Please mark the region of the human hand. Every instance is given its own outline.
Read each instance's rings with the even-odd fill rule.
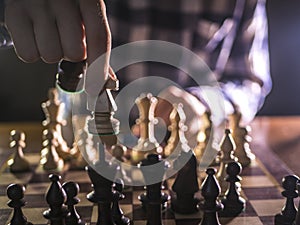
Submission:
[[[64,59],[74,62],[85,60],[90,64],[101,55],[105,53],[108,55],[106,64],[108,65],[111,43],[111,39],[110,32],[106,16],[104,0],[6,0],[5,9],[5,23],[12,37],[17,55],[25,62],[34,62],[41,58],[44,61],[48,63],[54,63]]]

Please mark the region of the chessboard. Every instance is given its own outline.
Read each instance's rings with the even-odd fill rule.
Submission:
[[[291,173],[275,155],[269,149],[257,149],[261,146],[252,146],[253,151],[256,155],[256,159],[247,167],[243,169],[241,185],[242,189],[241,195],[246,199],[246,209],[239,216],[232,218],[224,218],[220,217],[221,224],[236,225],[263,225],[274,225],[274,215],[280,212],[285,203],[285,199],[281,196],[281,179],[285,176]],[[9,184],[13,183],[17,183],[25,185],[26,189],[24,198],[27,203],[23,210],[24,215],[27,217],[28,221],[36,225],[47,224],[47,220],[43,217],[43,212],[49,207],[45,199],[46,191],[50,184],[48,176],[53,172],[43,170],[40,164],[40,152],[38,149],[27,152],[25,156],[31,164],[31,172],[10,173],[7,163],[11,157],[9,148],[2,148],[0,151],[1,172],[0,170],[0,225],[8,224],[12,215],[12,209],[7,206],[8,199],[6,195],[6,189]],[[82,219],[88,224],[96,224],[97,216],[97,206],[87,200],[86,195],[92,190],[91,183],[86,171],[82,170],[64,170],[58,173],[62,178],[61,182],[73,181],[79,184],[80,192],[78,196],[81,201],[76,208]],[[139,225],[146,224],[146,214],[137,197],[144,192],[144,187],[127,187],[124,191],[125,199],[120,202],[120,206],[127,217],[129,217],[134,225]],[[169,206],[163,213],[163,221],[164,225],[198,225],[202,217],[202,212],[188,215],[173,213]],[[171,178],[165,181],[164,188],[164,192],[170,193],[170,188],[175,179]]]

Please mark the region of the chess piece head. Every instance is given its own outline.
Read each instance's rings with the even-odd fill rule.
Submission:
[[[73,182],[67,182],[62,185],[62,186],[66,193],[67,197],[66,205],[73,205],[78,203],[79,202],[79,198],[76,197],[78,194],[80,190],[79,185],[77,183]]]
[[[15,200],[19,200],[23,198],[24,197],[25,187],[23,185],[17,184],[10,184],[7,188],[7,195],[9,199]]]
[[[215,177],[216,171],[216,169],[214,168],[207,168],[206,172],[207,176],[203,183],[202,184],[201,188],[201,192],[204,198],[207,199],[216,199],[218,196],[220,192],[220,186],[218,183],[218,182]]]
[[[50,173],[49,178],[52,183],[49,188],[46,195],[46,200],[49,205],[58,206],[63,204],[66,200],[66,194],[64,190],[62,188],[60,182],[61,176],[55,174],[51,174]]]
[[[236,176],[240,174],[242,170],[242,167],[240,163],[236,162],[231,162],[227,164],[226,167],[226,173],[232,176]]]
[[[299,182],[299,177],[295,175],[287,175],[289,176],[285,176],[282,180],[282,187],[286,190],[292,190],[290,191],[296,190],[297,184],[298,180]]]
[[[229,129],[225,129],[225,133],[220,145],[220,147],[222,151],[224,154],[227,153],[231,152],[233,155],[233,151],[237,148],[236,147],[235,143],[231,134],[231,130]]]
[[[68,183],[64,183],[63,186],[63,187],[66,192],[69,197],[70,195],[70,198],[74,197],[78,194],[80,189],[79,190],[79,185],[77,183],[73,182],[66,182]]]

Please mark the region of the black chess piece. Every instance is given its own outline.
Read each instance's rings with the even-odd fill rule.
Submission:
[[[21,207],[25,206],[25,201],[23,200],[24,196],[25,188],[23,185],[15,184],[10,184],[7,188],[7,195],[9,199],[12,199],[6,204],[10,207],[14,209],[13,214],[13,216],[9,224],[10,225],[32,225],[32,223],[28,222],[26,217],[23,214],[22,209]]]
[[[65,206],[66,204],[69,212],[70,212],[68,216],[66,217],[65,222],[66,220],[66,225],[81,225],[85,224],[81,219],[79,214],[78,214],[76,209],[75,206],[77,204],[81,201],[80,200],[77,196],[79,192],[79,186],[77,183],[73,182],[65,182],[62,187],[65,191],[67,196],[67,201],[66,199]]]
[[[206,170],[207,176],[203,183],[201,187],[201,191],[202,195],[204,198],[204,202],[200,202],[200,208],[204,213],[202,220],[200,224],[201,225],[221,225],[218,218],[217,212],[223,209],[223,205],[217,199],[220,193],[220,186],[217,181],[215,176],[216,170],[213,168],[209,168]]]
[[[46,196],[46,200],[49,205],[49,209],[43,212],[43,216],[47,219],[49,220],[51,225],[65,225],[65,219],[69,213],[68,212],[67,208],[62,205],[65,203],[66,199],[66,194],[59,181],[62,178],[58,175],[54,174],[50,174],[49,177],[52,183],[51,184],[47,191]]]
[[[300,201],[298,207],[298,208],[295,221],[295,225],[300,225]],[[298,196],[300,197],[300,180],[298,180],[297,183]]]
[[[241,181],[241,177],[237,175],[241,174],[242,168],[242,167],[240,163],[236,162],[232,162],[226,165],[226,171],[227,175],[226,180],[229,184],[228,190],[226,191],[225,196],[222,200],[222,204],[224,205],[224,209],[218,214],[227,217],[234,217],[241,213],[245,208],[245,206],[246,200],[241,197],[238,188],[239,190],[239,185],[236,183]]]
[[[285,190],[281,194],[286,198],[286,202],[285,205],[282,209],[281,213],[275,215],[275,225],[293,225],[296,218],[297,212],[297,210],[294,203],[294,198],[298,197],[297,186],[297,182],[299,181],[299,177],[295,175],[287,175],[289,176],[285,176],[282,180],[282,186]]]
[[[74,93],[75,92],[79,92],[83,90],[83,79],[82,79],[85,72],[86,68],[87,65],[85,60],[80,62],[71,62],[64,60],[63,60],[59,63],[58,68],[58,73],[56,79],[57,86],[61,88],[61,89],[65,91]]]
[[[119,205],[119,201],[124,199],[125,197],[126,196],[122,193],[124,188],[124,182],[122,179],[118,178],[115,182],[113,186],[113,196],[112,213],[113,221],[114,221],[116,225],[130,225],[130,219],[125,216],[122,210]]]
[[[173,211],[178,213],[185,214],[190,214],[194,213],[198,211],[198,207],[199,199],[195,198],[195,194],[199,189],[198,179],[197,172],[197,160],[192,150],[186,152],[182,151],[179,157],[174,163],[174,169],[181,168],[178,172],[174,183],[172,189],[176,194],[176,196],[172,196],[171,203],[171,207]]]
[[[146,183],[146,193],[139,198],[143,203],[146,209],[147,221],[147,225],[162,225],[162,205],[164,202],[166,197],[162,190],[162,185],[163,177],[167,168],[167,166],[162,160],[160,155],[154,154],[149,154],[146,159],[142,160],[142,161],[139,165],[143,174],[144,179]],[[153,177],[157,177],[160,182],[154,183]],[[149,168],[154,165],[157,164],[155,167]],[[169,199],[169,197],[166,198]]]
[[[117,170],[117,166],[113,164],[106,163],[104,149],[99,148],[100,160],[95,163],[94,168],[91,165],[86,168],[93,187],[95,191],[93,191],[87,195],[87,199],[92,202],[98,204],[98,212],[97,225],[116,225],[113,221],[112,216],[111,207],[113,199],[113,194],[112,190],[113,182],[112,180],[105,177],[104,174],[109,175],[109,177],[115,177],[116,172]],[[101,171],[101,174],[97,172],[98,171]],[[96,167],[97,171],[93,169]]]

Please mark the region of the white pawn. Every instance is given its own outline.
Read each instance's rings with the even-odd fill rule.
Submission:
[[[44,170],[55,170],[60,171],[62,170],[64,166],[64,162],[63,159],[60,158],[56,150],[55,144],[56,140],[53,136],[53,133],[49,132],[48,130],[44,130],[43,133],[45,139],[43,143],[43,147],[41,154],[41,158],[40,162],[43,167]]]
[[[8,162],[10,169],[11,172],[25,172],[30,170],[30,165],[29,163],[24,156],[23,149],[24,149],[26,145],[25,140],[25,133],[20,131],[12,130],[10,133],[10,140],[11,140],[10,144],[10,148],[14,149],[15,151],[14,157]]]

